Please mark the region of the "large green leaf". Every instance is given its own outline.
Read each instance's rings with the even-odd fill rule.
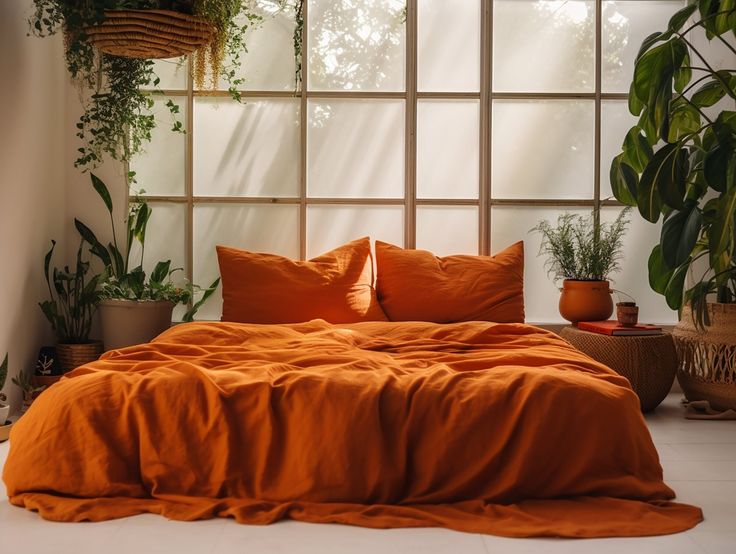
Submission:
[[[657,244],[653,249],[648,260],[648,274],[650,287],[656,292],[663,295],[675,269],[668,268],[663,259],[661,244]]]
[[[111,267],[112,263],[110,254],[104,246],[99,241],[93,231],[79,220],[75,218],[75,227],[85,241],[90,245],[92,254],[98,257],[106,268]]]
[[[93,187],[97,192],[102,199],[109,213],[112,213],[113,207],[112,200],[109,191],[104,182],[95,175],[96,174],[91,173],[90,175]]]
[[[690,66],[690,56],[686,53],[681,66],[675,70],[674,77],[674,88],[678,93],[682,93],[692,78],[692,70]]]
[[[696,4],[690,4],[684,8],[683,8],[674,14],[669,21],[668,26],[668,30],[675,32],[679,31],[698,7]]]
[[[677,103],[673,102],[670,112],[670,127],[668,137],[668,142],[675,142],[686,135],[690,135],[698,131],[701,126],[701,116],[697,109],[688,103],[682,102]]]
[[[716,34],[721,35],[726,33],[731,29],[732,25],[733,12],[736,10],[736,0],[720,0],[718,8],[718,14],[715,18],[714,27]]]
[[[189,322],[193,321],[194,316],[199,309],[209,298],[215,291],[219,285],[220,281],[219,276],[204,292],[202,298],[192,306],[192,308],[186,312],[182,321]]]
[[[690,260],[675,269],[665,289],[665,297],[669,307],[674,310],[679,310],[682,305],[685,279],[690,265]]]
[[[716,35],[715,24],[715,14],[718,14],[719,8],[720,0],[699,0],[698,5],[701,17],[703,21],[703,25],[706,30],[706,37],[710,40]]]
[[[157,263],[154,269],[151,274],[150,279],[151,283],[161,284],[164,280],[169,274],[170,264],[171,266],[171,260],[165,260]]]
[[[712,106],[722,99],[726,94],[723,84],[720,80],[715,79],[705,83],[696,90],[691,99],[691,102],[695,105],[700,108],[708,107]]]
[[[668,204],[674,208],[681,208],[684,195],[687,174],[686,172],[687,150],[679,148],[679,144],[666,144],[656,152],[642,174],[639,184],[637,200],[639,210],[643,217],[653,223],[657,222],[662,208],[662,201],[665,196],[669,199]],[[679,205],[676,201],[679,195]]]
[[[641,129],[638,125],[631,128],[624,139],[623,146],[624,157],[622,161],[629,165],[637,174],[642,172],[653,155],[653,150],[646,138],[641,133]]]
[[[733,259],[733,246],[734,220],[736,216],[736,186],[727,193],[720,196],[718,203],[718,209],[717,216],[710,227],[709,234],[710,262],[712,267],[718,266],[718,259],[724,254],[726,254],[726,262]]]
[[[635,206],[637,203],[638,176],[635,170],[623,161],[623,153],[615,157],[612,161],[610,172],[610,182],[613,194],[617,200],[627,205]]]
[[[665,220],[662,229],[660,243],[665,264],[670,268],[678,267],[690,257],[699,237],[702,226],[702,215],[696,204],[689,204],[682,210],[674,212]]]

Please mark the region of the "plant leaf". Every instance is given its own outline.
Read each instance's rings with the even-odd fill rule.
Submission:
[[[624,157],[622,161],[629,165],[638,174],[642,172],[653,155],[653,150],[647,141],[645,136],[641,135],[641,128],[637,125],[630,129],[625,138],[623,144]]]
[[[622,161],[624,154],[622,153],[615,157],[612,162],[610,172],[610,182],[613,194],[617,200],[627,205],[635,206],[637,203],[637,193],[639,177],[634,169]]]
[[[169,274],[169,269],[171,264],[171,260],[167,260],[158,262],[155,267],[151,274],[150,279],[151,283],[161,284],[164,280]]]
[[[102,199],[109,213],[112,214],[113,210],[113,206],[111,197],[108,189],[103,181],[94,174],[90,173],[92,184],[94,188]]]
[[[219,277],[205,290],[201,299],[193,305],[191,309],[186,312],[183,317],[183,321],[188,322],[193,321],[194,316],[199,309],[209,298],[215,291],[219,285],[220,281]]]
[[[653,223],[658,221],[662,206],[662,199],[659,192],[665,188],[678,185],[670,182],[674,177],[673,170],[679,151],[677,144],[665,144],[660,150],[656,152],[643,172],[640,180],[637,199],[639,211],[644,218]]]
[[[682,210],[674,212],[665,220],[662,229],[660,242],[663,259],[667,267],[672,268],[680,266],[690,257],[699,237],[702,226],[702,215],[696,204],[690,204]]]
[[[665,297],[669,307],[674,310],[678,310],[682,307],[684,288],[684,284],[687,273],[690,266],[690,259],[688,261],[675,269],[665,289]]]

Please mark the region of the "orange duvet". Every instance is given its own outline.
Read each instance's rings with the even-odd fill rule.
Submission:
[[[362,323],[336,326],[320,321],[280,326],[198,322],[174,327],[149,344],[119,350],[78,369],[43,393],[12,431],[10,450],[3,476],[11,503],[60,521],[102,520],[150,512],[181,520],[232,516],[241,523],[266,524],[285,518],[313,522],[333,522],[373,527],[441,526],[462,531],[518,536],[600,537],[666,534],[688,529],[703,519],[699,508],[670,502],[675,495],[662,481],[662,471],[636,397],[625,379],[580,353],[552,333],[521,324]]]

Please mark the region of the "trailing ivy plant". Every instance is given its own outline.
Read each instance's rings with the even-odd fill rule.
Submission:
[[[713,108],[723,97],[736,102],[736,68],[716,69],[706,55],[694,46],[691,33],[701,33],[711,42],[718,42],[736,57],[733,38],[736,33],[736,2],[732,0],[695,0],[675,14],[664,31],[654,33],[645,39],[638,54],[629,95],[629,111],[640,120],[626,135],[621,152],[613,159],[610,175],[613,192],[619,201],[637,207],[644,218],[654,224],[663,216],[660,243],[654,247],[648,262],[650,287],[665,296],[668,306],[678,310],[689,303],[696,325],[702,327],[710,324],[707,306],[709,297],[726,304],[736,300],[736,110]],[[686,287],[686,277],[692,269],[696,281]]]
[[[192,72],[196,88],[217,87],[221,76],[227,82],[231,95],[237,100],[241,99],[238,90],[244,82],[238,71],[242,61],[242,54],[246,52],[246,32],[259,26],[264,20],[264,13],[275,15],[280,11],[293,8],[295,12],[296,27],[301,29],[301,7],[303,0],[296,0],[296,5],[286,0],[34,0],[34,11],[29,21],[32,34],[42,37],[64,32],[66,65],[71,76],[81,89],[84,112],[77,124],[77,135],[83,142],[74,165],[83,169],[93,168],[101,163],[106,154],[116,160],[129,161],[149,141],[156,122],[151,110],[154,104],[152,94],[161,94],[160,79],[155,75],[153,60],[112,56],[98,52],[88,40],[84,30],[105,20],[105,10],[126,9],[160,9],[171,10],[201,17],[212,25],[215,31],[211,43],[193,54]],[[184,132],[176,104],[168,100],[167,105],[173,117],[172,131]],[[294,47],[301,57],[301,30],[294,33]]]

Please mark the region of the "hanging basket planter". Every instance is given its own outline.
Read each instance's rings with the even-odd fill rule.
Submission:
[[[149,59],[158,59],[179,57],[190,53],[210,43],[216,29],[202,18],[178,12],[166,10],[105,10],[106,19],[101,23],[84,29],[88,42],[104,53],[121,57]]]

